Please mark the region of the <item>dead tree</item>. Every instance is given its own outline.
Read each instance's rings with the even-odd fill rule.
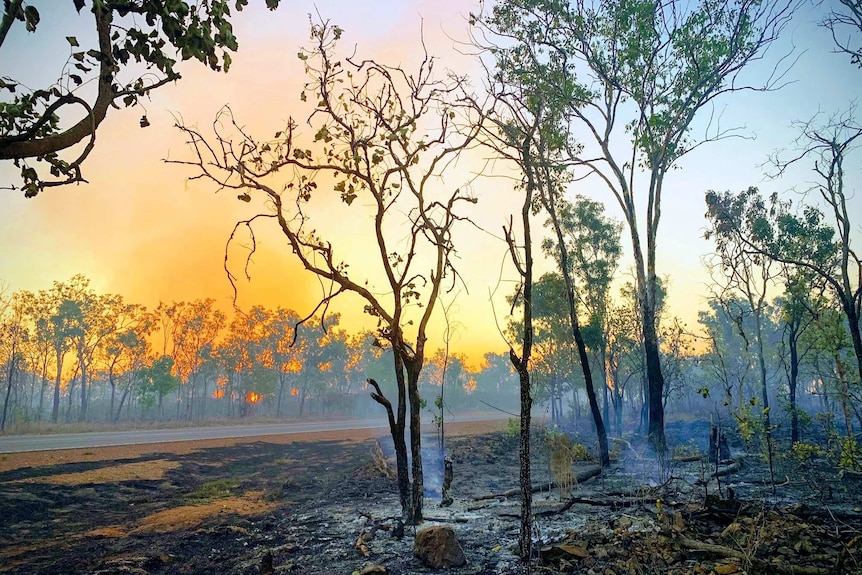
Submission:
[[[467,128],[454,129],[463,118],[460,99],[464,79],[449,75],[443,80],[435,79],[434,60],[426,54],[413,73],[371,60],[339,59],[335,48],[343,29],[328,22],[311,23],[312,46],[299,52],[309,78],[299,98],[312,104],[306,134],[294,120],[266,141],[257,140],[236,122],[230,109],[224,108],[213,125],[213,136],[206,138],[194,128],[178,125],[188,136],[193,159],[170,161],[197,169],[194,179],[210,180],[221,190],[233,190],[242,202],[260,202],[261,212],[235,225],[228,247],[245,231],[251,243],[249,258],[255,249],[255,227],[262,222],[274,220],[303,267],[319,278],[324,289],[319,304],[302,322],[317,314],[324,318],[333,299],[350,292],[362,299],[365,312],[376,320],[378,342],[393,349],[396,397],[391,401],[374,382],[372,397],[386,409],[395,449],[400,500],[405,521],[421,522],[424,490],[421,452],[419,376],[424,363],[427,327],[441,292],[451,287],[458,276],[451,262],[455,249],[451,233],[458,222],[468,218],[458,210],[477,201],[460,189],[443,184],[441,176],[473,139],[481,124],[481,118],[471,118]],[[346,248],[356,246],[357,238],[322,229],[338,214],[355,222],[367,222],[370,251],[351,263],[342,259]],[[408,405],[412,466],[409,472],[405,435]],[[232,284],[236,278],[229,270],[225,267]],[[244,271],[248,278],[248,259]]]

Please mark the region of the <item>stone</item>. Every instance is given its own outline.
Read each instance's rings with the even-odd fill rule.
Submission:
[[[388,572],[385,566],[373,564],[367,564],[359,571],[359,575],[384,575]]]
[[[452,527],[447,525],[429,527],[419,530],[416,534],[414,542],[414,555],[421,560],[424,565],[434,569],[458,567],[466,565],[466,557]]]

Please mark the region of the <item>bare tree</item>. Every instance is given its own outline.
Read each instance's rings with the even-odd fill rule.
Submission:
[[[859,40],[858,35],[862,30],[862,0],[838,0],[840,8],[830,10],[824,19],[823,24],[830,32],[838,51],[849,55],[852,63],[862,68],[862,44]],[[854,45],[854,35],[856,44]]]
[[[194,167],[199,173],[193,177],[209,180],[223,189],[237,190],[239,200],[260,199],[267,209],[237,224],[229,244],[245,229],[255,250],[255,224],[273,219],[303,266],[320,279],[324,290],[319,305],[302,322],[319,313],[324,320],[330,303],[340,294],[351,293],[363,299],[365,312],[377,321],[377,335],[393,349],[397,395],[394,406],[375,380],[369,379],[373,399],[385,408],[395,447],[400,499],[405,521],[417,523],[422,520],[423,488],[418,381],[424,360],[428,325],[441,292],[458,277],[451,261],[456,248],[452,238],[462,205],[477,202],[463,190],[443,184],[442,175],[463,150],[470,145],[482,121],[474,118],[466,129],[455,130],[461,116],[458,99],[464,80],[451,75],[442,80],[434,77],[435,60],[426,53],[415,72],[369,60],[338,59],[335,48],[343,29],[326,22],[311,24],[312,48],[299,51],[309,77],[300,98],[315,103],[307,121],[314,136],[306,138],[294,120],[267,141],[257,141],[237,124],[228,108],[218,116],[210,140],[191,127],[178,125],[190,138],[194,159],[172,162]],[[354,220],[368,223],[367,237],[373,241],[374,258],[364,257],[361,264],[375,267],[364,278],[341,259],[344,248],[356,240],[312,227],[326,218],[314,215],[315,201],[329,198],[369,217]],[[406,413],[409,400],[412,494],[405,437]],[[283,186],[276,183],[286,174],[287,181]]]

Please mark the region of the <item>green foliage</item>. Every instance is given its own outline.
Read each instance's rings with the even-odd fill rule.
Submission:
[[[185,499],[191,503],[205,503],[216,500],[231,497],[239,485],[238,480],[227,478],[205,482],[196,489],[186,495]]]
[[[822,457],[827,453],[819,446],[814,444],[802,442],[797,442],[792,445],[791,452],[793,457],[797,464],[801,466],[805,466],[809,464],[816,458]]]
[[[141,369],[140,373],[143,383],[138,390],[141,402],[150,407],[155,406],[155,398],[162,398],[168,394],[176,390],[179,385],[179,380],[171,373],[175,359],[169,356],[163,356],[153,362],[151,366]]]
[[[833,456],[838,466],[842,470],[853,471],[857,472],[862,471],[862,447],[855,437],[840,436],[833,439],[832,444]]]
[[[516,418],[508,418],[507,423],[506,434],[510,437],[520,437],[520,419]]]
[[[111,0],[94,0],[87,11],[85,0],[74,0],[75,7],[81,18],[95,17],[97,43],[90,49],[81,46],[76,36],[66,36],[70,51],[57,83],[32,90],[12,78],[4,78],[0,84],[0,93],[6,92],[9,100],[0,103],[0,160],[13,160],[20,169],[21,187],[27,197],[35,196],[44,188],[83,180],[80,167],[95,142],[95,132],[110,106],[134,106],[152,90],[181,77],[176,68],[177,60],[197,60],[215,71],[228,71],[232,60],[230,54],[240,47],[233,31],[231,10],[240,11],[248,4],[248,0],[199,0],[190,4],[183,0],[149,0],[145,2],[130,2]],[[17,21],[23,22],[28,32],[35,32],[40,22],[40,14],[35,6],[5,1],[3,24],[11,26]],[[60,120],[67,111],[83,106],[91,116],[69,128],[61,127]],[[91,142],[78,157],[72,161],[61,158],[59,152],[88,138]],[[84,95],[77,89],[92,80],[98,87],[95,97]],[[50,174],[43,174],[27,161],[31,158],[45,163]],[[265,0],[269,9],[277,8],[278,0]],[[150,124],[145,115],[141,121],[141,128]],[[2,43],[6,36],[5,31],[0,37]]]

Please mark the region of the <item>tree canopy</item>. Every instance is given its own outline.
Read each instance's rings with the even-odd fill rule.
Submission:
[[[180,79],[178,60],[196,60],[215,71],[229,71],[232,53],[240,47],[233,32],[231,6],[238,12],[248,5],[248,0],[199,0],[190,4],[182,0],[106,0],[98,1],[72,0],[80,18],[92,17],[94,37],[66,36],[71,51],[66,61],[58,64],[59,77],[50,85],[31,88],[15,78],[0,76],[0,160],[11,160],[20,170],[20,182],[10,187],[23,190],[26,197],[33,197],[46,188],[84,181],[82,164],[95,146],[98,127],[106,117],[110,108],[133,107],[153,90]],[[23,0],[6,0],[0,25],[0,53],[4,59],[27,58],[25,50],[13,54],[7,42],[9,31],[16,26],[23,26],[29,35],[37,31],[42,17],[37,8]],[[280,0],[265,0],[267,8],[276,9]],[[149,124],[145,113],[139,121],[142,128]]]

